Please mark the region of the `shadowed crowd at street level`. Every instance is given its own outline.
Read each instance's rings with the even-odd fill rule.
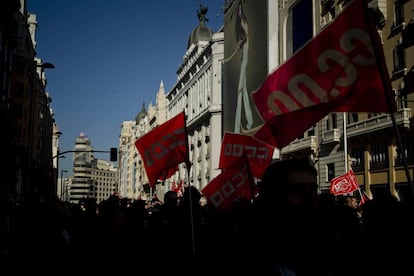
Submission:
[[[219,211],[206,204],[201,204],[202,195],[195,187],[186,188],[183,197],[179,198],[176,192],[170,191],[165,194],[163,201],[154,199],[150,203],[143,200],[130,201],[113,196],[97,205],[94,200],[85,200],[82,204],[72,205],[56,200],[43,203],[37,209],[25,210],[18,219],[19,227],[8,236],[8,247],[2,254],[2,271],[8,271],[9,275],[81,275],[101,273],[119,275],[130,273],[134,275],[177,273],[191,273],[199,275],[233,275],[237,274],[264,275],[324,275],[328,276],[357,275],[384,275],[384,271],[390,271],[390,275],[414,275],[414,270],[408,258],[414,250],[414,241],[412,221],[413,207],[397,200],[390,195],[372,199],[361,206],[350,204],[352,197],[337,198],[329,194],[318,195],[314,169],[305,160],[288,160],[273,163],[266,171],[259,186],[258,196],[253,200],[236,200],[230,210]]]

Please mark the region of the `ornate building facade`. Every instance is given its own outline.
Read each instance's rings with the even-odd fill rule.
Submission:
[[[121,131],[119,142],[119,151],[120,155],[119,162],[118,189],[119,197],[133,199],[142,198],[142,199],[150,197],[154,191],[150,187],[142,159],[135,146],[135,141],[140,137],[167,120],[167,100],[163,82],[161,81],[156,97],[156,101],[155,105],[150,104],[147,111],[144,104],[143,104],[140,112],[136,115],[135,120],[127,121],[122,122]]]
[[[168,93],[168,119],[183,111],[186,115],[186,122],[189,139],[189,155],[191,166],[189,175],[187,175],[187,169],[181,164],[179,172],[170,180],[176,182],[182,181],[199,189],[205,186],[221,172],[218,167],[222,136],[222,63],[224,55],[224,33],[221,31],[214,33],[205,24],[204,18],[201,16],[199,24],[192,31],[188,39],[187,50],[183,58],[183,62],[178,71],[178,80]]]

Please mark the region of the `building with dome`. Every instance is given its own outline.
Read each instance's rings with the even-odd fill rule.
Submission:
[[[167,94],[168,104],[168,118],[172,118],[184,110],[186,115],[186,122],[189,139],[189,157],[192,164],[188,178],[184,164],[180,165],[179,171],[170,181],[178,182],[182,180],[188,185],[201,189],[222,171],[218,169],[219,158],[223,133],[222,128],[222,62],[224,54],[224,34],[221,28],[218,32],[214,32],[205,24],[208,20],[206,16],[207,8],[200,5],[198,12],[199,23],[191,32],[188,39],[187,49],[183,57],[183,61],[177,71],[177,81]]]
[[[200,8],[198,11],[199,24],[193,28],[193,29],[188,39],[187,49],[189,49],[193,44],[197,45],[198,42],[203,41],[211,41],[213,34],[212,30],[208,27],[206,26],[205,22],[208,21],[206,14],[208,10],[208,8],[201,5],[200,4]]]
[[[220,150],[221,141],[222,137],[221,118],[222,109],[221,104],[221,66],[224,50],[224,36],[222,31],[215,33],[206,25],[207,17],[206,18],[207,8],[200,5],[198,12],[199,23],[192,30],[188,37],[187,48],[182,62],[177,71],[177,81],[166,95],[163,82],[161,81],[155,105],[149,105],[147,111],[144,104],[133,121],[126,121],[122,122],[119,146],[119,152],[120,156],[119,163],[118,189],[120,197],[124,197],[132,199],[149,197],[156,193],[158,197],[162,198],[164,193],[170,189],[173,182],[177,183],[181,180],[200,189],[208,184],[210,180],[219,174],[218,165]],[[154,189],[150,188],[142,160],[135,146],[135,141],[140,137],[179,113],[185,110],[187,128],[189,137],[190,159],[192,165],[189,177],[184,164],[180,165],[179,171],[172,177],[163,182],[159,182]]]

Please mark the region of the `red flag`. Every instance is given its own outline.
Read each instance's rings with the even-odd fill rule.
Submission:
[[[260,88],[252,94],[255,104],[265,123],[255,137],[280,148],[285,146],[330,112],[396,112],[396,106],[382,48],[380,39],[374,25],[367,14],[367,7],[365,1],[355,0],[348,4],[337,18],[291,58],[269,75]]]
[[[274,117],[265,122],[259,130],[254,135],[254,137],[275,147],[282,148],[287,145],[306,131],[313,126],[330,112],[321,107],[312,107],[303,109],[290,113],[285,113]]]
[[[351,193],[356,190],[360,189],[360,188],[357,182],[354,174],[352,170],[349,170],[348,172],[340,176],[336,177],[331,180],[330,191],[331,194],[338,195]]]
[[[364,190],[361,195],[360,193],[360,197],[361,196],[359,203],[359,207],[360,206],[364,205],[367,201],[371,200],[370,196],[369,198],[366,192]]]
[[[271,162],[274,150],[274,147],[259,140],[249,135],[245,135],[236,133],[232,133],[226,132],[223,138],[221,149],[219,164],[219,169],[226,169],[234,165],[236,161],[245,155],[249,163],[251,175],[258,178],[261,178],[265,170]]]
[[[150,185],[155,188],[156,181],[169,175],[170,176],[178,169],[177,165],[183,162],[187,162],[187,169],[189,168],[188,147],[188,139],[185,120],[185,116],[184,112],[182,112],[163,124],[157,127],[136,140],[135,145],[142,157]]]
[[[239,163],[244,161],[244,165],[236,164],[230,167],[217,176],[206,186],[201,190],[202,194],[207,198],[209,204],[213,207],[220,210],[225,210],[232,207],[233,203],[236,199],[252,199],[252,185],[247,162],[245,158],[241,158],[235,162]]]
[[[167,170],[162,173],[163,174],[158,177],[158,180],[163,181],[164,181],[174,175],[176,171],[178,171],[179,167],[178,169],[178,164],[176,165],[171,167]]]

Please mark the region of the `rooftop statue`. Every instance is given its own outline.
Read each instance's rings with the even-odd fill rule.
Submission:
[[[200,4],[199,7],[199,9],[197,11],[197,15],[200,22],[204,23],[209,21],[208,17],[207,19],[206,16],[206,15],[208,11],[208,7],[204,6]]]

